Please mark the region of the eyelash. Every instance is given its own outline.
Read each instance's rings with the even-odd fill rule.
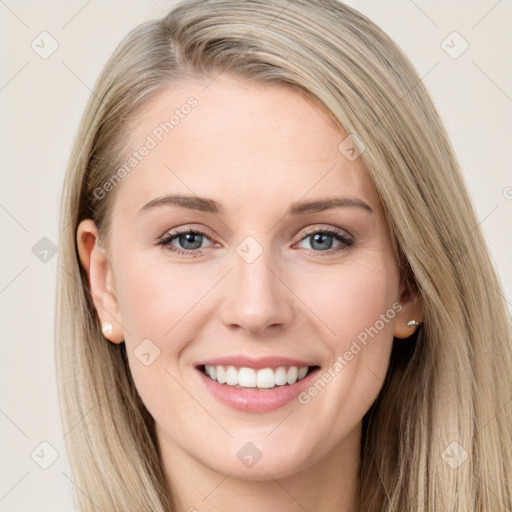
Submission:
[[[331,255],[346,251],[354,244],[354,240],[350,238],[341,231],[333,228],[310,228],[305,232],[303,237],[298,241],[300,242],[315,234],[327,234],[332,236],[342,243],[338,248],[326,251],[308,250],[308,253],[316,257],[324,257],[323,254],[327,255]],[[165,235],[158,240],[158,245],[162,246],[174,253],[194,258],[202,255],[203,251],[198,249],[196,250],[186,250],[173,247],[170,243],[176,238],[185,234],[196,234],[210,239],[207,233],[199,229],[193,229],[190,227],[186,228],[179,228]]]

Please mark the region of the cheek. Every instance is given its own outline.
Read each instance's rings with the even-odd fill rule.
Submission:
[[[121,313],[126,330],[137,335],[151,338],[158,342],[166,340],[179,340],[178,334],[196,318],[202,307],[201,302],[206,299],[208,291],[215,284],[216,276],[204,270],[194,272],[190,267],[162,263],[152,264],[151,260],[137,259],[133,259],[120,265],[119,280],[122,284],[118,299]]]
[[[312,286],[308,288],[303,285],[301,290],[297,293],[320,320],[317,325],[323,324],[321,339],[324,351],[328,350],[329,358],[326,367],[318,377],[320,381],[304,396],[303,404],[314,402],[313,409],[320,407],[314,414],[331,415],[335,423],[341,418],[361,418],[374,401],[386,376],[392,344],[395,318],[401,307],[398,301],[399,273],[393,259],[385,252],[380,259],[376,253],[367,259],[361,258],[351,264],[340,265],[336,272],[317,275]],[[339,416],[342,409],[344,415]],[[314,397],[322,395],[320,399]]]
[[[139,256],[119,263],[116,275],[120,284],[118,299],[125,335],[125,343],[132,375],[140,396],[150,411],[166,411],[170,404],[165,401],[165,397],[173,396],[173,407],[179,407],[185,410],[191,407],[177,381],[182,382],[185,376],[186,366],[181,364],[183,355],[188,354],[187,349],[197,341],[203,325],[215,314],[215,308],[211,301],[214,295],[210,293],[226,270],[197,270],[200,266],[180,265],[159,261],[155,263],[152,259]]]
[[[393,258],[370,258],[365,265],[363,259],[339,269],[338,275],[315,282],[325,293],[320,297],[313,293],[309,294],[308,305],[321,316],[321,321],[329,327],[329,332],[321,340],[328,350],[331,359],[312,384],[299,398],[299,402],[305,406],[313,417],[329,418],[330,431],[324,433],[327,438],[343,435],[362,418],[378,395],[386,376],[393,339],[393,328],[396,315],[401,308],[398,298],[399,274]]]
[[[151,263],[151,259],[131,258],[118,265],[119,293],[118,300],[125,333],[125,342],[131,374],[140,397],[155,419],[160,420],[170,417],[178,410],[186,416],[189,409],[191,417],[197,413],[189,396],[178,383],[183,381],[180,367],[176,364],[181,354],[194,339],[202,307],[201,300],[212,285],[203,280],[191,281],[192,275],[189,268],[187,274],[174,266]]]
[[[367,258],[362,258],[315,272],[310,279],[298,278],[292,285],[310,311],[315,313],[324,326],[322,330],[335,352],[344,351],[351,340],[375,324],[385,337],[389,337],[393,329],[394,310],[392,308],[398,299],[399,276],[397,267],[393,259],[383,252],[382,255],[374,254]],[[392,311],[387,316],[392,319],[382,325],[381,318],[391,307]]]

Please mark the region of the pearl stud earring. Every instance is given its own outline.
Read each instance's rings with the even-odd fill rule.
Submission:
[[[105,335],[110,335],[112,332],[113,328],[112,324],[108,323],[103,323],[102,328],[102,333]]]

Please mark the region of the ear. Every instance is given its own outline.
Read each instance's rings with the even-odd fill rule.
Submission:
[[[102,326],[106,323],[112,324],[112,332],[102,334],[110,341],[117,344],[124,342],[124,335],[122,327],[122,320],[115,291],[113,272],[106,249],[100,245],[98,230],[93,220],[86,219],[80,222],[77,231],[77,246],[81,264],[87,274],[93,302]]]
[[[423,305],[417,288],[411,288],[403,281],[400,288],[400,297],[399,301],[403,308],[396,315],[394,327],[394,336],[398,338],[408,338],[414,333],[418,326],[413,326],[409,327],[407,324],[408,321],[414,320],[419,323],[423,321]]]

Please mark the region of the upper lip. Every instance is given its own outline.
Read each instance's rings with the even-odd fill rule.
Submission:
[[[208,365],[209,366],[225,366],[246,367],[258,369],[267,368],[276,368],[282,366],[295,366],[300,367],[309,366],[317,366],[317,364],[312,362],[303,361],[287,357],[269,356],[258,358],[252,358],[242,355],[238,355],[236,356],[228,356],[211,359],[200,362],[196,366]]]

